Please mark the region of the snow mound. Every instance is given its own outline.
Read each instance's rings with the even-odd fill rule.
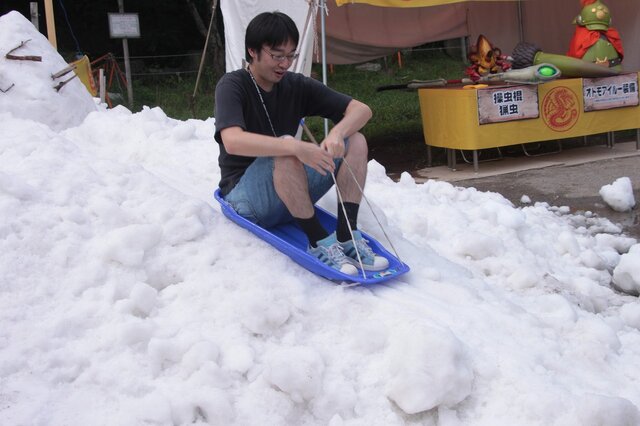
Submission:
[[[614,210],[620,212],[630,211],[635,205],[635,200],[631,181],[627,176],[619,178],[611,184],[605,185],[600,189],[599,193],[605,202]]]
[[[464,400],[471,392],[474,375],[462,343],[448,330],[443,331],[435,328],[424,327],[412,327],[402,330],[392,339],[391,348],[388,354],[388,371],[391,378],[387,387],[387,396],[397,404],[406,414],[416,414],[439,406],[452,407]]]
[[[633,295],[640,295],[640,244],[633,245],[628,253],[622,255],[618,264],[613,271],[613,282],[620,290]]]
[[[57,131],[79,125],[89,113],[97,109],[94,100],[78,78],[71,80],[58,91],[54,88],[57,84],[71,77],[71,73],[54,80],[51,76],[68,66],[67,62],[61,57],[45,37],[20,13],[13,11],[0,17],[0,44],[3,48],[0,57],[0,88],[6,93],[0,93],[0,114],[9,113],[18,118],[28,119],[42,123]],[[43,61],[21,60],[13,60],[5,58],[7,53],[23,43],[21,47],[11,53],[16,56],[40,56]]]

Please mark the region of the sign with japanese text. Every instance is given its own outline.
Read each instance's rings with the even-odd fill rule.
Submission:
[[[633,73],[609,77],[601,78],[583,78],[583,86],[584,108],[585,112],[639,105],[638,86],[638,73]]]
[[[523,85],[521,86],[502,86],[495,88],[483,88],[477,90],[477,100],[479,124],[484,124],[509,121],[535,118],[539,118],[538,97],[537,85]]]
[[[138,14],[136,13],[108,13],[109,29],[111,39],[112,38],[140,38],[140,28]]]

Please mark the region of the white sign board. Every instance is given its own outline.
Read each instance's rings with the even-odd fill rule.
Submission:
[[[138,15],[137,13],[109,13],[108,15],[110,36],[112,38],[140,38],[140,29]]]
[[[520,86],[503,86],[496,88],[482,88],[477,90],[477,100],[479,124],[484,124],[517,120],[536,118],[539,116],[537,85],[524,85]]]
[[[638,84],[638,73],[633,73],[609,77],[601,78],[583,79],[584,112],[614,108],[639,105]]]

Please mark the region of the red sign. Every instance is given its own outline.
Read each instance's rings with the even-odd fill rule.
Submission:
[[[568,88],[563,86],[559,86],[552,89],[546,94],[542,101],[542,117],[546,125],[551,129],[555,131],[562,132],[567,131],[575,125],[579,117],[579,101],[576,95]]]

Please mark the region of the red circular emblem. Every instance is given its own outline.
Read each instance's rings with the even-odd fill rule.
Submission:
[[[547,93],[543,99],[542,104],[542,117],[546,125],[554,131],[563,132],[572,128],[577,122],[579,115],[579,102],[577,97],[571,90],[563,86],[553,88]]]

